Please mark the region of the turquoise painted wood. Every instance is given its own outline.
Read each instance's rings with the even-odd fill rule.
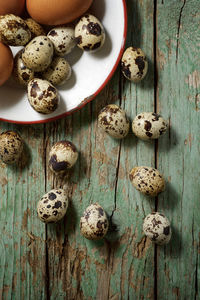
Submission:
[[[200,20],[200,3],[195,1],[184,1],[159,1],[157,9],[157,21],[158,27],[157,36],[158,76],[157,99],[159,112],[170,120],[170,130],[167,137],[159,141],[158,152],[158,164],[168,180],[167,190],[159,198],[158,209],[165,212],[172,222],[174,232],[171,243],[164,249],[158,249],[157,265],[158,269],[158,298],[167,299],[200,299],[199,287],[200,273],[199,253],[200,221],[199,215],[200,203],[200,197],[199,170],[200,158],[199,154],[200,138],[199,130],[200,124],[199,106],[200,68],[200,32],[199,28]],[[163,25],[163,18],[167,21]],[[163,296],[163,289],[165,292]]]
[[[126,46],[141,47],[147,55],[149,63],[148,76],[139,84],[133,84],[123,78],[119,67],[112,79],[99,96],[84,108],[70,116],[59,121],[43,125],[22,126],[0,123],[1,132],[10,129],[18,130],[26,142],[26,154],[22,164],[14,167],[7,167],[0,162],[0,299],[85,299],[89,300],[152,299],[199,299],[200,276],[199,269],[200,237],[199,197],[200,193],[199,176],[200,145],[199,136],[200,116],[199,118],[200,102],[199,89],[200,85],[199,64],[199,17],[200,5],[198,0],[154,0],[128,0],[128,32]],[[114,140],[102,132],[97,126],[97,114],[107,103],[116,103],[123,107],[131,120],[141,111],[157,111],[169,120],[170,126],[168,133],[157,142],[147,143],[139,140],[131,133],[122,141]],[[66,187],[70,202],[69,209],[62,223],[45,226],[36,216],[36,203],[44,193],[54,187]],[[137,165],[157,166],[164,175],[167,182],[167,190],[156,199],[150,199],[137,192],[130,183],[128,176],[130,169]],[[80,235],[79,220],[85,208],[90,204],[97,201],[104,207],[112,224],[109,232],[103,241],[93,242],[85,239]],[[74,168],[63,178],[55,178],[48,168],[48,153],[53,143],[67,138],[76,145],[79,151],[79,159]],[[156,209],[163,212],[172,221],[173,231],[171,243],[164,247],[156,247],[143,235],[142,226],[144,217]]]

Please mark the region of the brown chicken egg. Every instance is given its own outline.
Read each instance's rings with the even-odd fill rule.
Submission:
[[[26,2],[27,10],[29,14],[33,19],[39,23],[47,25],[59,25],[71,22],[85,13],[93,2],[93,0],[56,0],[58,1],[50,0],[27,0]]]
[[[23,12],[25,4],[25,0],[0,0],[0,15],[11,14],[13,14],[19,16]]]
[[[0,86],[5,83],[10,76],[12,72],[13,66],[13,56],[11,51],[9,47],[6,45],[0,42]]]

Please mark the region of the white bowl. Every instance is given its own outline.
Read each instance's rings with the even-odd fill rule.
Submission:
[[[72,113],[72,112],[81,108],[95,97],[104,87],[109,81],[117,67],[123,52],[125,42],[127,26],[127,17],[125,0],[94,0],[93,4],[90,10],[102,23],[106,32],[106,40],[103,48],[95,53],[83,52],[77,48],[68,55],[66,57],[72,67],[73,72],[71,78],[65,85],[58,88],[61,97],[61,101],[57,110],[51,114],[45,115],[36,112],[30,105],[28,101],[25,89],[19,87],[13,82],[12,78],[2,86],[0,88],[0,120],[9,122],[25,124],[38,123],[42,123],[52,121]],[[14,55],[19,51],[20,47],[11,47]]]

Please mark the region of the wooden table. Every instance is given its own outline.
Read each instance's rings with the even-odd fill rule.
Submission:
[[[133,45],[141,48],[146,52],[149,63],[149,74],[141,84],[135,84],[128,81],[122,76],[119,68],[110,82],[97,98],[84,108],[70,116],[49,124],[24,126],[1,123],[1,131],[9,129],[17,130],[26,142],[27,158],[18,166],[6,166],[0,163],[0,225],[0,299],[74,299],[111,300],[126,299],[135,300],[158,299],[165,300],[185,299],[189,300],[200,299],[200,186],[199,182],[200,156],[199,130],[200,126],[200,62],[199,55],[200,35],[199,24],[200,0],[195,0],[127,0],[128,14],[128,27],[127,46]],[[131,133],[122,141],[112,139],[97,128],[97,116],[101,108],[110,103],[117,103],[126,110],[131,120],[141,111],[156,111],[169,121],[170,129],[158,142],[147,143],[139,140]],[[36,210],[37,202],[44,193],[54,187],[62,187],[67,185],[70,204],[67,214],[61,224],[45,226],[37,217]],[[113,222],[112,230],[103,241],[94,242],[86,240],[80,235],[79,220],[84,209],[91,203],[97,201],[103,206]],[[135,190],[129,181],[128,174],[131,168],[137,165],[155,166],[163,173],[167,183],[166,191],[155,199],[148,199]],[[48,168],[47,159],[50,147],[54,142],[63,139],[72,140],[79,150],[80,157],[74,169],[69,172],[67,178],[59,180],[54,177]],[[143,218],[154,209],[162,212],[171,220],[173,232],[171,243],[164,247],[155,247],[142,233]]]

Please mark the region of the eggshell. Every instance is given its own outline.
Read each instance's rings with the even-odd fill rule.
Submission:
[[[109,104],[101,110],[98,116],[98,126],[111,136],[114,138],[120,139],[125,137],[128,134],[130,125],[129,121],[124,110],[123,110],[118,106],[114,104]]]
[[[15,163],[19,160],[23,150],[23,146],[24,144],[22,139],[18,133],[14,131],[7,131],[0,134],[0,156],[3,162],[7,164],[11,164]]]
[[[45,31],[41,25],[39,24],[34,20],[30,18],[26,19],[25,21],[31,33],[31,37],[32,39],[37,36],[44,35],[45,35]]]
[[[10,14],[19,15],[23,12],[25,4],[25,0],[0,0],[0,15]]]
[[[73,48],[75,47],[76,43],[74,32],[74,28],[67,26],[60,26],[50,30],[50,31],[47,35],[48,37],[52,42],[54,46],[55,54],[58,56],[64,56],[72,51]]]
[[[148,62],[144,53],[140,48],[130,47],[128,47],[124,52],[121,61],[121,69],[123,74],[127,79],[132,81],[136,83],[139,82],[146,76],[148,68]]]
[[[105,32],[103,26],[99,20],[94,16],[90,14],[86,14],[80,19],[75,28],[75,37],[77,41],[77,46],[83,50],[86,51],[94,51],[92,52],[99,50],[103,45],[105,41]]]
[[[26,66],[31,69],[38,72],[43,71],[48,68],[52,61],[54,51],[52,42],[45,36],[37,36],[28,43],[25,48],[22,54],[22,58]]]
[[[170,241],[171,237],[171,228],[170,223],[166,216],[161,213],[157,212],[152,212],[152,213],[146,216],[144,220],[143,226],[143,230],[146,236],[153,242],[159,245],[163,245],[168,243]]]
[[[83,215],[80,220],[80,226],[81,234],[86,238],[90,240],[98,240],[103,238],[106,234],[108,230],[109,223],[106,214],[104,210],[98,203],[94,203],[87,207]]]
[[[4,44],[0,42],[0,86],[6,82],[10,76],[12,72],[13,66],[13,56],[11,51],[9,47]]]
[[[35,74],[34,71],[25,66],[25,65],[22,59],[22,55],[23,49],[16,54],[14,60],[13,77],[16,82],[20,85],[25,87],[27,86],[29,81],[33,79]]]
[[[0,41],[10,46],[22,46],[27,44],[31,38],[31,33],[27,25],[23,19],[19,17],[12,14],[6,14],[8,15],[0,16]]]
[[[30,104],[36,111],[40,113],[47,114],[51,113],[57,109],[60,99],[60,97],[56,88],[49,82],[38,78],[35,78],[28,82],[28,99]]]
[[[145,112],[138,114],[135,118],[132,123],[132,130],[135,135],[139,138],[145,140],[157,139],[166,132],[168,126],[167,123],[160,115],[153,112]]]
[[[49,166],[52,172],[53,171],[57,175],[65,173],[68,169],[72,168],[76,162],[78,158],[78,152],[75,146],[72,142],[68,141],[60,141],[56,143],[52,146],[52,147],[49,154]]]
[[[29,14],[33,19],[42,24],[51,25],[59,25],[72,22],[73,21],[77,18],[85,13],[93,2],[93,0],[38,0],[27,0],[26,2],[27,10]]]
[[[52,62],[50,66],[41,74],[43,78],[47,80],[51,83],[56,86],[58,85],[60,86],[62,85],[70,78],[71,74],[71,67],[65,58],[59,57],[55,57]]]
[[[165,187],[165,181],[163,177],[157,169],[150,167],[142,166],[138,166],[140,167],[134,167],[131,171],[129,175],[130,180],[133,185],[137,190],[146,195],[152,196],[156,196],[163,191],[164,191]]]
[[[55,223],[62,219],[65,215],[67,210],[68,204],[68,198],[66,193],[65,190],[61,189],[52,189],[41,198],[37,205],[37,211],[38,217],[42,222],[47,223]]]

